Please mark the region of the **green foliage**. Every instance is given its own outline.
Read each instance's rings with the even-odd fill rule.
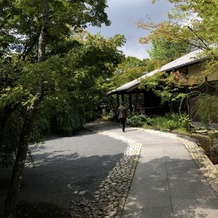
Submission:
[[[175,128],[171,128],[169,129],[174,129],[183,128],[187,130],[189,130],[190,122],[188,116],[186,114],[178,113],[180,114],[173,113],[169,113],[165,115],[167,117],[165,118],[175,123],[172,126]]]
[[[161,72],[160,72],[158,73],[157,73],[150,77],[146,77],[146,78],[141,80],[140,87],[141,88],[146,88],[147,91],[151,90],[153,91],[157,90],[158,87],[160,87],[161,79],[162,78],[165,76],[166,76],[166,74]]]
[[[149,118],[145,115],[135,115],[133,116],[129,118],[128,117],[127,124],[133,127],[139,127],[143,126],[144,123],[147,123]]]
[[[148,91],[152,91],[155,95],[160,97],[161,99],[161,103],[163,104],[165,103],[174,104],[175,112],[180,111],[180,112],[184,109],[182,108],[184,101],[187,97],[186,83],[183,82],[183,77],[178,79],[175,79],[175,75],[170,75],[166,73],[162,72],[158,72],[160,73],[157,73],[152,76],[142,79],[139,87],[142,89],[146,89]]]
[[[134,57],[127,57],[120,63],[116,69],[113,74],[113,76],[110,80],[111,84],[110,90],[114,89],[137,78],[144,74],[145,73],[148,60],[147,59],[141,60],[138,59]]]
[[[71,105],[67,110],[57,112],[56,117],[56,125],[55,132],[57,132],[59,134],[66,136],[70,136],[74,134],[75,134],[76,131],[80,130],[85,122],[85,112],[83,107],[79,104],[73,104],[75,105]]]
[[[212,136],[213,139],[218,139],[218,133],[213,133]]]
[[[149,53],[150,57],[150,62],[154,64],[156,69],[176,59],[189,52],[190,52],[190,45],[185,41],[174,42],[172,41],[165,41],[160,37],[161,38],[154,39],[152,40],[152,44],[151,48],[148,53]]]
[[[52,122],[51,117],[51,113],[47,112],[45,111],[47,110],[39,110],[39,112],[34,123],[34,124],[30,139],[30,142],[35,143],[39,143],[43,141],[46,138],[50,136],[55,134],[55,133],[52,128],[53,123]],[[50,108],[51,111],[54,108]]]
[[[175,47],[172,51],[171,58],[173,55],[177,56],[176,45],[179,45],[179,50],[186,44],[188,49],[193,48],[201,48],[204,52],[201,54],[208,57],[208,61],[204,63],[204,74],[208,75],[216,72],[217,68],[218,52],[217,46],[218,18],[218,7],[217,0],[210,0],[206,1],[196,0],[169,0],[172,4],[173,2],[174,8],[171,13],[168,13],[169,20],[161,23],[155,24],[149,20],[147,23],[143,23],[139,22],[139,27],[145,29],[149,34],[142,38],[140,42],[145,43],[154,42],[154,52],[152,49],[150,54],[156,56],[160,55],[163,57],[165,53],[164,49],[170,52],[171,48],[170,48],[174,43]],[[162,50],[162,41],[164,45]],[[152,1],[156,3],[156,0]]]
[[[152,117],[148,117],[145,115],[136,115],[128,119],[128,123],[127,124],[134,127],[143,127],[156,129],[161,130],[165,130],[169,131],[176,130],[180,130],[189,131],[190,122],[189,121],[188,116],[184,114],[169,113],[164,116]]]
[[[14,165],[12,177],[5,204],[5,217],[15,217],[16,211],[16,200],[21,183],[25,160],[28,152],[28,144],[30,140],[37,141],[44,132],[42,130],[49,132],[53,125],[57,124],[57,129],[62,133],[69,135],[82,126],[84,114],[88,104],[92,106],[87,111],[87,115],[93,108],[97,102],[96,98],[91,105],[91,100],[98,92],[97,79],[101,77],[104,78],[110,76],[115,66],[119,63],[123,53],[116,48],[123,44],[123,36],[119,35],[106,40],[101,35],[93,36],[84,33],[83,29],[90,25],[95,25],[99,26],[103,23],[107,25],[110,23],[105,12],[106,4],[106,0],[92,1],[88,0],[76,1],[70,1],[60,0],[56,1],[16,0],[14,1],[4,0],[0,2],[0,76],[0,114],[0,149],[7,153],[11,153],[15,150],[16,158]],[[20,108],[22,121],[18,127],[16,134],[17,142],[15,146],[6,138],[9,128],[12,124],[11,119]],[[48,100],[56,111],[51,115],[43,106]],[[61,110],[61,105],[66,111]],[[46,110],[45,114],[41,113]],[[56,123],[52,123],[54,119]],[[19,120],[16,114],[16,119]],[[82,105],[86,102],[85,106]]]
[[[3,52],[4,47],[8,52],[10,48],[12,48],[17,51],[22,53],[21,55],[25,58],[27,57],[32,60],[37,58],[37,46],[40,30],[44,17],[42,16],[45,6],[45,1],[25,0],[18,0],[12,1],[8,0],[4,0],[0,2],[1,17],[0,21],[1,33],[1,37],[4,36],[1,41],[0,47]],[[106,0],[94,1],[87,0],[77,1],[64,1],[62,0],[58,1],[48,1],[49,12],[49,19],[48,24],[49,28],[44,31],[49,35],[46,42],[48,48],[51,52],[47,51],[47,56],[53,54],[56,50],[54,44],[59,48],[63,40],[66,41],[66,36],[70,36],[72,33],[72,29],[83,29],[88,25],[99,26],[103,23],[108,26],[110,22],[105,12],[106,4]]]
[[[155,129],[162,130],[163,130],[166,124],[166,122],[170,121],[168,120],[164,117],[155,117],[151,119],[151,125],[150,126]]]
[[[201,122],[202,122],[207,126],[212,123],[217,123],[218,121],[218,97],[217,95],[201,94],[197,97],[197,105],[196,103],[197,114],[199,115]]]
[[[39,142],[44,137],[59,133],[63,135],[72,135],[76,130],[81,129],[85,121],[92,119],[96,116],[96,109],[99,103],[107,93],[107,78],[110,77],[116,65],[120,63],[123,58],[122,52],[118,51],[117,47],[122,46],[125,40],[122,35],[117,35],[106,39],[99,34],[93,36],[82,30],[88,25],[96,25],[100,26],[103,23],[109,25],[110,23],[105,12],[106,4],[106,0],[94,1],[47,1],[49,4],[49,20],[45,21],[45,19],[42,15],[45,7],[45,1],[26,0],[22,1],[14,1],[4,0],[0,2],[0,58],[0,127],[3,128],[0,143],[0,151],[10,155],[17,149],[19,139],[22,129],[27,109],[31,107],[41,93],[40,103],[37,107],[38,111],[31,135],[30,142]],[[43,30],[46,36],[45,55],[43,62],[38,62],[38,49],[41,27],[44,22],[47,22],[47,29]],[[8,108],[10,109],[9,119],[7,123],[3,126],[4,111]]]
[[[14,163],[15,158],[20,134],[24,120],[24,116],[23,112],[20,108],[14,112],[10,118],[6,129],[4,129],[4,137],[1,138],[0,151],[0,157],[1,161],[0,162],[0,166],[5,166],[3,167],[9,166]],[[1,110],[0,113],[0,121],[1,121],[3,117],[1,116],[4,115]]]
[[[155,117],[151,119],[151,126],[156,129],[165,130],[171,130],[169,131],[183,129],[187,131],[189,131],[189,127],[190,125],[189,121],[188,116],[184,114],[169,113],[162,117]]]

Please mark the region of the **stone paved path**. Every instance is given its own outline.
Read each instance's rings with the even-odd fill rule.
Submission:
[[[131,128],[127,128],[126,133],[121,133],[121,130],[110,130],[116,132],[120,131],[121,134],[130,139],[133,139],[142,144],[142,147],[139,160],[133,180],[124,209],[122,213],[122,218],[130,218],[134,217],[139,218],[169,218],[173,217],[190,218],[214,218],[218,217],[218,200],[217,196],[187,150],[183,142],[176,135],[167,133],[162,133],[154,131],[137,129]]]
[[[218,217],[218,201],[217,196],[214,191],[218,186],[216,181],[209,184],[201,170],[203,165],[206,173],[207,168],[214,168],[208,162],[204,164],[205,161],[196,162],[200,153],[194,148],[191,152],[186,149],[188,141],[184,140],[173,134],[163,133],[156,131],[133,128],[127,128],[126,133],[122,133],[119,123],[99,123],[91,124],[86,126],[95,132],[76,137],[53,140],[48,142],[40,148],[32,148],[34,154],[37,159],[33,168],[27,169],[26,173],[34,175],[28,176],[23,188],[23,193],[20,197],[27,200],[42,201],[45,199],[64,207],[73,199],[79,199],[84,197],[92,201],[85,201],[81,209],[87,209],[88,216],[84,215],[79,215],[81,207],[80,203],[75,217],[112,218],[117,218],[121,216],[123,218],[172,218],[214,218]],[[8,185],[5,177],[0,177],[0,191],[4,192],[3,185]],[[200,154],[201,160],[204,160],[202,152]],[[42,186],[44,195],[40,195]],[[1,171],[0,175],[2,176],[5,171]],[[136,167],[135,160],[139,160]]]
[[[106,135],[98,134],[87,131],[72,137],[55,138],[45,141],[45,143],[37,146],[33,145],[29,146],[34,160],[34,164],[28,163],[25,169],[24,174],[23,182],[19,196],[19,200],[23,200],[33,202],[43,202],[55,204],[60,207],[67,208],[71,205],[71,201],[80,201],[85,198],[91,201],[96,190],[98,190],[100,184],[108,175],[111,170],[115,167],[117,162],[122,158],[127,145],[126,143],[112,138]],[[1,216],[1,211],[4,206],[4,201],[12,172],[10,168],[0,168],[0,218]]]

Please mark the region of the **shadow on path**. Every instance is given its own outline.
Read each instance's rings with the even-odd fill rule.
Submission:
[[[164,157],[151,159],[148,161],[144,159],[141,159],[141,163],[137,166],[137,170],[135,174],[135,180],[131,187],[127,201],[122,216],[124,218],[130,218],[134,217],[141,218],[184,218],[192,218],[196,217],[203,218],[213,218],[217,217],[218,211],[218,200],[215,194],[196,165],[193,160],[175,158],[171,158],[165,155]]]
[[[67,137],[48,140],[44,144],[37,146],[31,145],[30,148],[34,160],[34,164],[28,162],[24,172],[23,181],[19,197],[19,201],[38,202],[42,202],[54,204],[67,209],[69,206],[71,201],[79,201],[83,199],[92,199],[94,193],[98,188],[101,182],[107,177],[109,173],[114,167],[119,160],[123,157],[123,153],[126,148],[126,143],[114,139],[110,137],[93,133],[85,132],[73,137]],[[9,183],[12,170],[9,168],[0,168],[0,210],[4,209],[4,202]]]

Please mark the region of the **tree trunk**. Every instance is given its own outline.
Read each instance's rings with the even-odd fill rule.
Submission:
[[[44,0],[44,8],[42,24],[40,33],[39,37],[38,46],[38,62],[41,62],[45,60],[45,56],[46,42],[46,37],[48,29],[49,13],[49,0]]]
[[[28,149],[28,143],[32,130],[33,125],[37,112],[38,106],[42,100],[44,92],[43,85],[44,81],[43,80],[43,72],[41,78],[38,82],[38,86],[34,100],[30,106],[27,110],[27,112],[22,132],[20,137],[17,155],[16,156],[16,160],[14,166],[11,180],[8,192],[5,203],[5,207],[4,218],[16,218],[16,210],[17,198],[20,188],[22,180],[23,172]],[[49,18],[49,3],[48,5],[49,0],[44,0],[44,9],[41,29],[39,37],[38,46],[38,61],[39,63],[45,60],[45,56],[46,38],[48,24]]]
[[[19,143],[18,150],[10,184],[8,192],[5,203],[5,207],[4,218],[16,218],[16,210],[17,198],[20,188],[22,180],[23,172],[28,149],[28,142],[33,126],[37,112],[38,106],[42,100],[44,92],[43,83],[44,85],[43,77],[43,73],[42,73],[36,92],[35,98],[33,102],[27,110],[27,112],[24,124],[20,138]],[[49,18],[49,0],[44,0],[44,9],[41,29],[38,42],[38,61],[39,63],[45,60],[46,37],[47,33],[48,24]]]
[[[20,189],[22,178],[24,167],[25,162],[27,154],[28,146],[28,142],[32,129],[36,114],[37,114],[37,108],[40,101],[38,98],[27,110],[27,112],[23,128],[21,134],[19,142],[18,149],[11,179],[10,184],[5,203],[5,210],[4,217],[7,218],[15,218],[16,216],[16,204],[18,193]]]

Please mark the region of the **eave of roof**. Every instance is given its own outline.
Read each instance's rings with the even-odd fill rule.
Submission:
[[[161,67],[159,71],[164,72],[164,71],[168,71],[180,68],[186,66],[193,65],[191,64],[197,63],[207,58],[205,56],[199,57],[200,53],[202,53],[202,50],[198,49],[197,49],[171,62]]]
[[[116,89],[109,92],[108,95],[111,95],[117,93],[121,93],[125,91],[126,92],[128,92],[129,89],[133,89],[133,88],[137,87],[140,82],[139,78],[137,79],[136,79],[119,87]]]
[[[150,73],[145,74],[142,76],[132,81],[121,86],[116,89],[109,92],[108,95],[109,95],[127,92],[138,86],[138,83],[139,85],[141,79],[152,76],[159,72],[164,72],[172,70],[174,70],[187,66],[203,61],[207,57],[199,57],[200,53],[202,53],[202,50],[198,49],[197,49],[169,63],[168,63],[160,68],[150,72]]]

